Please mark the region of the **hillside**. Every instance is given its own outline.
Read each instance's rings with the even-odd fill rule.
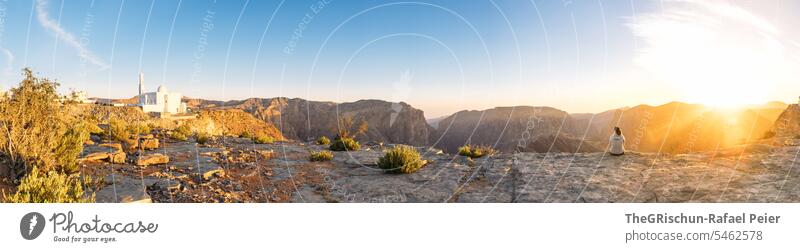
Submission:
[[[719,109],[696,104],[673,102],[657,106],[641,105],[611,110],[599,113],[570,114],[555,108],[526,106],[502,107],[479,111],[466,110],[444,117],[425,120],[423,111],[404,103],[393,103],[377,100],[363,100],[345,103],[322,102],[283,98],[235,100],[226,102],[184,98],[190,107],[200,110],[216,108],[233,108],[245,111],[257,118],[274,124],[287,138],[305,141],[322,135],[332,137],[337,127],[337,118],[349,117],[355,120],[365,120],[370,126],[367,133],[357,137],[362,142],[402,143],[418,146],[435,146],[453,154],[463,144],[490,145],[503,152],[594,152],[603,150],[614,127],[619,126],[627,138],[626,146],[629,150],[645,152],[683,153],[714,150],[738,145],[769,137],[776,126],[776,122],[788,105],[780,102],[771,102],[761,105],[748,106],[738,109]],[[784,131],[798,132],[791,127]],[[788,114],[782,117],[792,117]]]
[[[771,132],[775,133],[776,136],[781,137],[800,137],[800,105],[794,104],[787,108],[781,113],[775,121],[772,127]]]
[[[362,100],[354,102],[341,103],[310,101],[301,99],[275,98],[268,99],[252,98],[247,100],[235,101],[230,101],[223,103],[211,101],[193,101],[193,105],[199,108],[222,107],[240,109],[249,113],[259,119],[270,122],[280,129],[284,136],[290,139],[307,141],[324,135],[332,139],[338,127],[337,120],[344,117],[352,118],[356,121],[364,120],[368,123],[369,128],[365,135],[356,136],[362,142],[379,142],[408,144],[418,146],[423,146],[429,144],[433,130],[426,122],[423,112],[405,103],[393,103],[377,100]]]
[[[499,151],[510,152],[517,150],[529,152],[573,152],[577,151],[588,152],[602,150],[594,143],[580,140],[585,130],[579,121],[563,111],[548,107],[517,106],[519,107],[502,107],[481,111],[461,111],[441,120],[436,132],[436,140],[432,145],[452,153],[459,147],[465,144],[486,145],[495,146]]]

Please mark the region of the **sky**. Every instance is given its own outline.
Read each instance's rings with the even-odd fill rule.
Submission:
[[[598,112],[626,106],[682,101],[721,106],[761,103],[775,100],[794,103],[800,95],[800,28],[800,1],[714,1],[674,0],[650,1],[438,0],[401,1],[391,0],[348,1],[342,0],[223,0],[116,0],[0,0],[0,82],[5,90],[19,82],[22,68],[29,67],[40,75],[61,82],[61,91],[83,90],[93,97],[130,98],[138,93],[138,73],[144,73],[146,91],[163,85],[188,97],[227,100],[277,96],[341,102],[369,99],[405,102],[424,111],[427,118],[448,115],[457,111],[519,105],[551,106],[573,113]]]

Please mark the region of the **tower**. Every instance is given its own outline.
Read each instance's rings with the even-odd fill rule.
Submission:
[[[144,92],[143,73],[140,72],[139,77],[139,94],[140,98]]]

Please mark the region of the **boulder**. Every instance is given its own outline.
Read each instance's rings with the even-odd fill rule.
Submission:
[[[139,166],[144,166],[161,164],[165,164],[169,162],[169,157],[165,155],[156,153],[157,154],[152,154],[141,156],[137,159],[136,164]]]
[[[156,149],[159,147],[159,140],[154,138],[150,138],[148,139],[144,139],[142,140],[140,145],[143,149],[147,150],[151,150]]]
[[[113,176],[111,175],[105,177],[106,185],[96,193],[96,202],[101,203],[152,203],[151,199],[147,192],[144,189],[146,185],[152,184],[158,182],[159,180],[147,177],[143,178],[139,177],[129,177],[118,173]]]
[[[221,168],[217,168],[208,171],[202,174],[203,179],[207,181],[214,177],[214,176],[218,177],[222,177],[225,176],[225,171]]]
[[[122,145],[119,143],[102,143],[104,144],[100,144],[99,146],[112,148],[117,151],[122,151]]]
[[[91,153],[80,159],[79,161],[100,161],[105,160],[109,158],[109,153],[103,152],[99,152],[97,153]]]
[[[119,164],[124,164],[126,160],[127,156],[125,152],[121,151],[117,151],[119,152],[109,153],[108,154],[108,160],[110,163]]]

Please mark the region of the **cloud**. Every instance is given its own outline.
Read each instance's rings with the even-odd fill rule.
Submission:
[[[798,49],[794,40],[785,36],[776,25],[746,9],[726,1],[664,0],[664,8],[629,19],[628,25],[636,38],[640,40],[642,45],[636,53],[634,62],[673,87],[681,89],[687,94],[687,100],[698,102],[708,101],[708,96],[717,95],[725,97],[718,102],[736,101],[741,102],[762,102],[766,95],[779,84],[798,80],[791,73],[791,69],[796,69]]]
[[[3,70],[4,74],[8,74],[11,70],[13,62],[14,62],[15,58],[14,54],[9,50],[5,48],[0,47],[0,52],[5,56],[6,60],[6,66]]]
[[[106,70],[109,66],[92,52],[71,33],[62,28],[59,23],[50,18],[47,8],[49,2],[46,0],[37,0],[35,9],[36,11],[37,19],[40,25],[52,33],[52,35],[56,37],[78,52],[79,57],[94,65],[98,66],[101,70]]]

